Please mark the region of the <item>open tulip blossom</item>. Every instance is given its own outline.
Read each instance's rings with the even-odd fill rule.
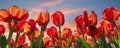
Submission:
[[[21,8],[16,5],[14,5],[9,8],[10,9],[0,9],[0,21],[6,23],[7,23],[7,27],[4,26],[6,25],[0,24],[0,48],[120,48],[120,24],[116,22],[120,19],[120,11],[115,7],[109,7],[104,10],[103,9],[102,16],[103,17],[101,21],[98,20],[98,15],[97,15],[95,10],[91,10],[91,12],[89,15],[88,11],[83,11],[83,13],[79,15],[73,20],[75,24],[75,31],[72,30],[72,28],[64,27],[65,23],[66,23],[65,20],[66,18],[64,12],[60,11],[56,11],[52,13],[48,11],[42,12],[44,11],[40,11],[40,12],[37,17],[37,19],[28,19],[30,13],[29,12],[27,9]],[[48,25],[51,20],[53,25],[51,26]],[[4,36],[6,35],[3,33],[8,33],[8,36]],[[8,31],[10,32],[6,32],[6,29],[10,30]],[[15,33],[16,35],[12,35]],[[14,36],[14,38],[12,37]],[[29,44],[28,42],[29,40]]]

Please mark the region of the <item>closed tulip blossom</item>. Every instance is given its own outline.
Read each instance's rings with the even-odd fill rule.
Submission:
[[[106,8],[102,13],[103,17],[102,15],[103,19],[110,21],[113,21],[118,20],[118,19],[120,15],[120,13],[118,9],[114,7],[108,7],[110,8]]]
[[[79,16],[77,16],[74,21],[75,21],[75,22],[77,26],[82,28],[83,26],[84,28],[84,23],[83,16],[81,15]]]
[[[64,14],[62,12],[58,11],[54,12],[56,13],[53,13],[51,18],[52,18],[53,23],[57,26],[62,26],[63,25],[65,21],[64,18]]]
[[[49,22],[50,19],[49,18],[50,16],[48,11],[44,12],[40,12],[39,16],[38,14],[37,23],[41,26],[46,26]]]

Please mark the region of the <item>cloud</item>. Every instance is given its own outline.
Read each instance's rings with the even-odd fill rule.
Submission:
[[[43,8],[32,8],[31,10],[30,8],[29,14],[29,18],[36,19],[39,13],[43,11]]]
[[[75,23],[68,22],[64,22],[66,23],[62,26],[62,29],[66,28],[70,28],[73,32],[74,31],[76,30],[76,26]]]
[[[80,7],[78,8],[65,8],[64,6],[64,8],[56,10],[56,11],[60,11],[64,14],[66,15],[75,13],[87,10],[89,9],[85,7],[81,8]],[[49,13],[51,14],[55,12],[54,10],[53,12]]]
[[[48,1],[44,1],[42,4],[42,6],[49,6],[58,4],[62,2],[64,0],[46,0]]]
[[[78,12],[87,10],[87,8],[70,8],[68,9],[63,9],[59,11],[61,11],[65,14],[70,14]]]

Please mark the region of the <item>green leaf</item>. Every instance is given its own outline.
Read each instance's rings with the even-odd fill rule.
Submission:
[[[66,48],[70,48],[70,45],[71,37],[69,37],[67,43]]]
[[[118,30],[118,34],[119,32],[118,37],[118,38],[117,42],[120,48],[120,30]]]
[[[100,42],[101,40],[100,48],[107,48],[107,43],[105,37],[104,30],[101,35],[101,39]]]
[[[85,47],[86,48],[91,48],[89,44],[90,43],[88,43],[81,38],[78,37],[80,43],[81,42]]]
[[[98,45],[94,36],[91,38],[93,38],[94,46],[94,48],[98,48]]]
[[[7,40],[5,36],[3,35],[1,35],[0,42],[0,47],[2,48],[6,48],[7,42]]]

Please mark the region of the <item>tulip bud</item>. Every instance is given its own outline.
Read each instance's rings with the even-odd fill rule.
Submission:
[[[65,21],[64,18],[64,14],[61,13],[63,12],[57,11],[54,13],[53,13],[51,18],[52,18],[53,23],[57,26],[62,26],[63,25]]]

